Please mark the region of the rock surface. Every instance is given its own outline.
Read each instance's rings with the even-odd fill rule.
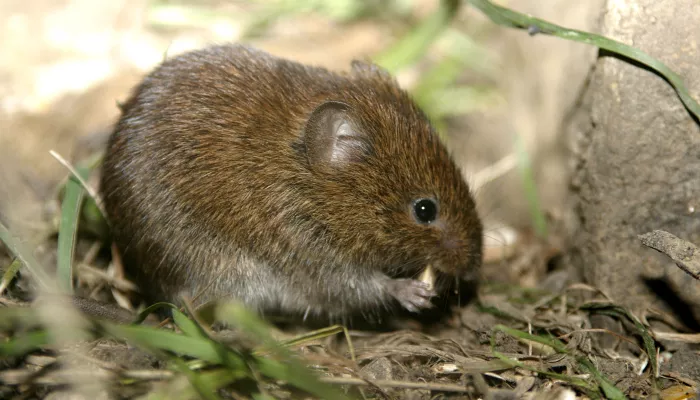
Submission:
[[[603,290],[608,296],[640,312],[650,305],[669,305],[692,327],[697,327],[700,320],[700,284],[680,270],[668,258],[642,246],[637,236],[660,228],[688,241],[700,244],[700,126],[683,106],[670,85],[654,73],[601,52],[583,101],[582,111],[572,122],[570,129],[577,141],[579,162],[573,187],[579,199],[577,211],[581,229],[576,235],[574,264],[588,282]],[[700,4],[695,0],[676,0],[664,3],[651,0],[609,0],[602,23],[603,35],[634,46],[659,59],[683,77],[693,97],[700,100]]]

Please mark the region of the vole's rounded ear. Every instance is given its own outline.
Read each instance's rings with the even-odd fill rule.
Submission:
[[[359,131],[356,123],[351,119],[349,106],[344,103],[335,101],[328,101],[317,107],[312,113],[305,126],[304,138],[305,150],[310,166],[315,169],[331,169],[340,168],[348,164],[362,162],[370,151],[370,147],[365,134]]]

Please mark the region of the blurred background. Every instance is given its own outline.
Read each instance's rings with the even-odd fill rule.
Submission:
[[[99,153],[118,114],[117,103],[126,99],[131,88],[163,58],[213,43],[239,41],[251,44],[276,55],[337,70],[347,70],[352,59],[373,60],[392,72],[430,116],[475,189],[479,206],[493,244],[514,243],[549,228],[550,237],[575,228],[570,216],[568,193],[571,144],[561,128],[567,124],[596,53],[594,48],[557,39],[497,27],[466,2],[429,0],[285,0],[271,1],[38,0],[3,0],[0,4],[0,218],[23,240],[38,242],[55,223],[57,204],[56,190],[68,171],[48,153],[52,149],[74,164]],[[511,0],[498,3],[564,26],[595,31],[602,0],[581,1],[569,0]],[[522,284],[533,284],[538,276],[528,269],[513,272]],[[447,24],[444,16],[458,5],[455,16]]]

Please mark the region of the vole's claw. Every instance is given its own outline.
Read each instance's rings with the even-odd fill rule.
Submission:
[[[430,299],[437,294],[430,288],[429,284],[421,281],[410,279],[392,279],[387,283],[386,288],[389,293],[408,311],[416,313],[423,309],[427,309],[433,307]]]

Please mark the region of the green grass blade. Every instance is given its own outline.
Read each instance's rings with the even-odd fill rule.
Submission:
[[[23,243],[12,236],[12,235],[5,225],[0,222],[0,239],[7,247],[14,257],[22,263],[22,265],[26,266],[41,288],[46,289],[52,287],[50,279],[41,265],[35,258],[30,250],[25,247]]]
[[[662,76],[671,84],[684,105],[696,118],[700,120],[700,105],[692,98],[681,77],[660,61],[640,50],[633,47],[605,37],[595,34],[562,27],[537,18],[525,15],[494,4],[488,0],[466,0],[480,10],[494,23],[512,28],[532,30],[538,33],[550,35],[582,43],[593,45],[635,61],[652,69]]]
[[[608,380],[595,366],[591,361],[583,357],[577,357],[576,360],[581,368],[589,372],[599,386],[601,388],[607,399],[616,400],[626,400],[627,398],[624,393]]]
[[[60,289],[72,294],[73,288],[73,263],[75,244],[80,217],[81,207],[85,192],[85,190],[79,181],[75,177],[71,176],[68,180],[65,186],[65,192],[62,200],[62,204],[58,238],[57,265],[57,277]],[[84,181],[88,177],[90,170],[84,167],[77,167],[76,171]]]
[[[0,342],[0,356],[7,357],[21,356],[29,352],[45,347],[51,343],[51,338],[48,332],[44,330],[37,331],[23,334],[9,340]]]
[[[291,339],[280,342],[280,345],[290,347],[298,345],[320,339],[334,335],[344,331],[344,327],[341,325],[334,325],[332,326],[312,331],[298,336]]]
[[[381,66],[390,72],[394,73],[403,67],[416,61],[448,26],[450,22],[457,13],[460,4],[460,0],[442,0],[437,11],[432,14],[419,24],[416,28],[387,50],[375,57],[374,61]]]
[[[221,388],[229,385],[241,379],[249,377],[247,371],[234,371],[226,369],[219,369],[200,372],[200,379],[204,385],[216,388]]]
[[[502,99],[497,95],[493,89],[485,87],[463,86],[457,86],[434,90],[425,96],[425,104],[430,104],[426,107],[423,107],[432,119],[463,115],[480,110],[487,110],[498,104]]]
[[[162,302],[152,304],[138,314],[133,324],[139,324],[143,322],[149,315],[160,309],[166,309],[168,308],[173,310],[177,310],[179,308],[172,303]]]
[[[174,322],[183,333],[188,336],[200,338],[208,338],[207,334],[204,334],[203,330],[194,320],[189,318],[184,314],[175,308],[171,310],[172,316]]]
[[[462,72],[464,68],[462,59],[452,56],[448,56],[443,59],[436,65],[424,72],[421,76],[419,81],[412,91],[412,95],[416,101],[428,114],[432,116],[432,114],[429,110],[433,100],[434,92],[451,86]]]
[[[526,197],[530,208],[530,212],[534,229],[537,236],[541,238],[546,238],[548,230],[546,218],[542,209],[532,167],[530,160],[530,156],[525,147],[525,143],[520,135],[516,135],[516,140],[515,140],[517,159],[523,179],[523,183]]]
[[[337,399],[339,400],[350,399],[337,389],[319,380],[304,366],[294,360],[288,358],[281,362],[268,358],[257,358],[257,367],[261,373],[271,378],[288,382],[296,387],[320,398],[332,400]]]
[[[324,399],[348,399],[344,394],[330,385],[320,382],[307,368],[294,358],[290,352],[271,337],[269,333],[270,329],[259,317],[238,304],[227,303],[219,305],[216,310],[217,319],[243,330],[263,343],[268,351],[272,352],[282,362],[274,360],[268,357],[258,357],[256,364],[261,373],[271,378],[285,381],[309,393]]]
[[[527,340],[538,343],[543,344],[552,348],[559,353],[568,353],[567,349],[565,345],[557,339],[538,336],[502,325],[497,325],[492,329],[501,331],[509,335],[523,340]]]
[[[262,9],[255,11],[250,19],[246,24],[241,35],[242,39],[249,39],[264,34],[271,24],[279,20],[286,17],[298,15],[319,14],[338,22],[343,23],[353,21],[373,12],[373,2],[337,0],[277,0],[275,1],[268,1]],[[382,5],[390,7],[395,4],[390,2]]]
[[[343,332],[348,345],[348,349],[352,360],[356,362],[354,347],[350,338],[349,331],[345,326],[339,325],[334,325],[329,327],[323,328],[306,333],[280,343],[280,345],[287,347],[291,347],[327,337]]]
[[[22,264],[18,259],[14,259],[13,261],[4,273],[2,279],[0,283],[0,296],[5,291],[17,274],[22,265]]]
[[[591,398],[598,398],[595,395],[596,391],[595,387],[585,380],[581,378],[569,375],[557,373],[542,369],[538,369],[521,362],[508,357],[504,354],[495,350],[495,343],[492,337],[492,352],[494,356],[507,365],[513,368],[520,368],[527,370],[565,382],[577,387],[586,392]]]
[[[252,399],[255,400],[274,400],[274,397],[272,397],[269,395],[259,393],[255,393],[252,395]]]
[[[123,339],[149,350],[158,350],[169,351],[178,354],[198,358],[211,363],[225,365],[237,369],[247,369],[246,364],[242,356],[229,349],[222,351],[222,346],[212,340],[206,338],[192,337],[160,329],[137,325],[121,325],[106,323],[102,323],[103,330],[116,338]]]
[[[658,364],[656,356],[656,344],[654,339],[646,326],[639,321],[634,315],[624,308],[612,303],[589,303],[581,306],[580,309],[589,310],[593,312],[611,316],[617,318],[626,318],[633,323],[642,339],[644,345],[644,349],[647,354],[651,368],[652,368],[653,376],[658,376]]]
[[[217,388],[211,380],[202,379],[201,374],[191,370],[183,360],[175,357],[171,357],[171,362],[175,367],[177,369],[186,376],[189,382],[192,387],[202,399],[209,400],[217,400],[222,399],[216,393]]]
[[[0,331],[9,331],[21,329],[25,330],[30,329],[39,325],[40,320],[34,308],[26,307],[10,307],[4,308],[0,308]]]
[[[616,387],[606,378],[597,369],[586,356],[573,354],[562,342],[553,337],[544,337],[531,334],[501,325],[495,325],[493,331],[500,331],[517,338],[534,342],[546,345],[554,349],[557,353],[570,355],[582,369],[590,373],[598,386],[603,392],[608,399],[619,400],[624,400],[626,397],[623,392]],[[571,382],[590,389],[590,386],[582,381],[571,381]],[[559,375],[548,371],[537,371],[547,375],[554,376]]]
[[[103,216],[102,211],[95,200],[89,194],[85,197],[81,211],[81,223],[80,228],[81,232],[85,232],[91,234],[104,241],[109,240],[109,225],[107,219]]]

